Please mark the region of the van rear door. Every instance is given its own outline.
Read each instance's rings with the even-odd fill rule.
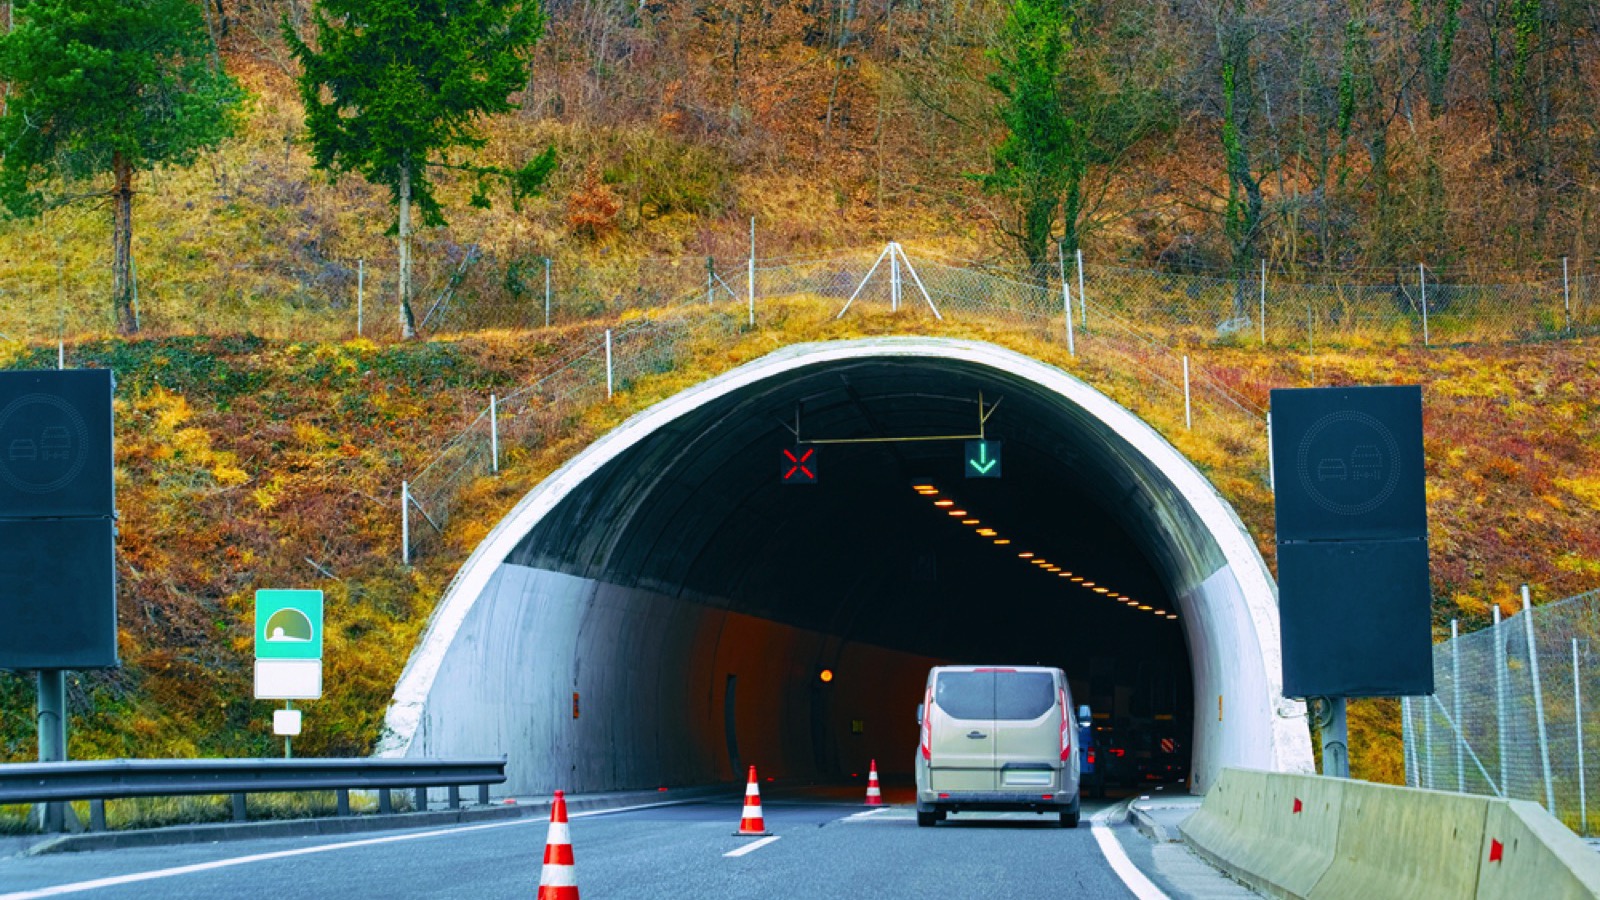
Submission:
[[[998,771],[998,788],[1006,789],[1050,788],[1055,785],[1055,773],[1062,765],[1063,719],[1066,715],[1064,686],[1057,684],[1055,673],[1049,670],[1024,670],[997,673],[995,687],[995,765]]]
[[[931,723],[931,750],[929,764],[929,787],[935,791],[994,791],[997,785],[995,758],[995,670],[963,671],[940,670],[935,675],[932,707],[924,714],[935,717]]]

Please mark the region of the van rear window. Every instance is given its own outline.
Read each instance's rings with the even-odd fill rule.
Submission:
[[[1005,720],[1029,720],[1037,718],[1049,710],[1057,700],[1056,692],[1052,675],[1047,672],[1014,672],[997,674],[996,679],[995,718]]]
[[[944,672],[939,674],[935,689],[935,703],[949,715],[961,719],[1031,720],[1039,717],[1049,710],[1056,701],[1054,680],[1050,672]]]
[[[935,703],[949,715],[962,719],[993,719],[995,711],[995,672],[943,672],[938,675],[935,692]]]

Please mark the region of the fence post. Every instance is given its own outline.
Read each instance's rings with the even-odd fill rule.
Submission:
[[[64,339],[58,339],[58,370],[65,370],[64,357]]]
[[[1065,321],[1069,355],[1075,356],[1075,346],[1073,322],[1071,312],[1071,305],[1070,288],[1064,262],[1064,245],[1058,241],[1058,265],[1062,286]]]
[[[1183,374],[1184,396],[1186,430],[1192,430],[1192,410],[1190,380],[1189,359],[1188,355],[1183,355]]]
[[[1578,639],[1572,638],[1572,658],[1575,722],[1580,808],[1580,835],[1587,836],[1586,777],[1584,767],[1584,740],[1583,717]]]
[[[607,396],[609,400],[613,395],[613,370],[612,347],[612,331],[608,328],[605,333],[605,352]]]
[[[1425,271],[1424,264],[1419,262],[1418,266],[1419,272],[1419,281],[1421,288],[1421,304],[1425,347],[1430,345],[1429,323]]]
[[[901,285],[900,264],[897,252],[897,246],[891,241],[889,257],[890,265],[891,311],[898,311],[901,294]]]
[[[1266,313],[1267,275],[1264,257],[1260,262],[1260,289],[1259,312],[1259,326],[1261,343],[1264,348],[1267,344],[1266,333]]]
[[[1268,446],[1267,451],[1267,459],[1269,467],[1269,491],[1275,495],[1275,466],[1273,458],[1273,442],[1270,410],[1266,415],[1266,425]]]
[[[362,335],[363,329],[364,307],[364,259],[358,259],[358,314],[357,329],[358,337]]]
[[[1504,799],[1512,796],[1508,778],[1508,760],[1506,742],[1506,673],[1507,667],[1505,639],[1501,629],[1502,617],[1498,602],[1492,608],[1495,653],[1494,657],[1496,689],[1497,739],[1501,795]]]
[[[755,217],[752,215],[750,222],[750,253],[748,263],[747,288],[748,296],[748,323],[751,328],[754,324],[755,269],[756,250]]]
[[[1403,764],[1407,787],[1420,787],[1419,780],[1416,774],[1417,758],[1415,743],[1417,739],[1412,719],[1411,708],[1411,699],[1408,695],[1401,697],[1402,705]]]
[[[707,272],[707,288],[706,297],[708,306],[713,305],[714,299],[714,284],[715,278],[714,257],[708,255],[706,260]]]
[[[1466,793],[1464,758],[1464,745],[1463,722],[1461,708],[1460,663],[1460,653],[1458,621],[1452,618],[1451,627],[1452,714],[1456,742],[1455,753],[1455,764],[1457,776],[1457,792]]]
[[[499,470],[498,428],[497,417],[497,395],[491,394],[490,401],[491,439],[492,471],[497,474]]]
[[[1308,296],[1307,303],[1307,314],[1308,344],[1309,352],[1314,352],[1314,320],[1313,305],[1311,300]]]
[[[1562,261],[1563,265],[1563,289],[1565,322],[1567,330],[1571,331],[1570,290],[1570,285],[1568,267],[1568,257],[1564,256]]]
[[[1081,247],[1076,252],[1077,275],[1082,326],[1087,332],[1087,315],[1086,294],[1084,288],[1084,274],[1083,259]]]
[[[1430,703],[1424,702],[1422,714],[1422,761],[1423,787],[1430,790],[1434,787],[1431,731],[1432,715]]]
[[[544,259],[545,277],[545,292],[544,315],[544,324],[546,328],[550,325],[551,309],[551,259],[547,257]]]
[[[1531,601],[1528,587],[1525,583],[1521,588],[1525,631],[1535,703],[1542,770],[1548,812],[1553,816],[1557,815],[1554,794],[1539,664],[1531,612]]]
[[[402,480],[402,543],[403,547],[402,558],[404,565],[409,565],[410,561],[409,548],[409,509],[410,503],[408,481]]]

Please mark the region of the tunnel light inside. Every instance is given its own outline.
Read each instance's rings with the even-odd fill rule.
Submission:
[[[1008,539],[997,539],[993,542],[997,545],[1008,545],[1012,542]]]
[[[946,499],[935,501],[934,505],[941,508],[954,506],[954,501]]]
[[[980,528],[977,532],[980,536],[991,537],[995,536],[998,532],[990,528]]]
[[[977,519],[963,519],[961,524],[966,525],[977,525],[981,522]]]
[[[946,513],[950,516],[955,517],[962,517],[967,515],[967,511],[963,510],[950,510]]]
[[[1097,593],[1102,594],[1106,594],[1110,592],[1104,587],[1097,587],[1093,589]]]
[[[1071,579],[1072,582],[1077,583],[1081,583],[1085,580],[1080,576],[1073,576]]]
[[[1169,620],[1175,620],[1179,617],[1175,614],[1169,614],[1165,617]]]
[[[1150,611],[1154,608],[1148,605],[1141,605],[1137,608],[1142,611]]]
[[[913,485],[913,489],[919,492],[935,492],[936,488],[932,485],[928,484]]]
[[[1086,588],[1092,588],[1096,586],[1096,583],[1091,581],[1083,581],[1082,586]]]
[[[1018,557],[1024,559],[1031,559],[1036,555],[1030,551],[1023,551],[1018,553]]]

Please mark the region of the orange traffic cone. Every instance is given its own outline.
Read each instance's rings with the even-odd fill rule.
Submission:
[[[579,892],[576,882],[573,850],[571,844],[566,803],[563,790],[555,792],[537,900],[579,900]]]
[[[865,806],[879,806],[883,805],[880,788],[879,779],[874,758],[871,763],[865,801]]]
[[[765,829],[755,765],[751,765],[749,771],[743,813],[736,836],[765,836],[771,834]]]

